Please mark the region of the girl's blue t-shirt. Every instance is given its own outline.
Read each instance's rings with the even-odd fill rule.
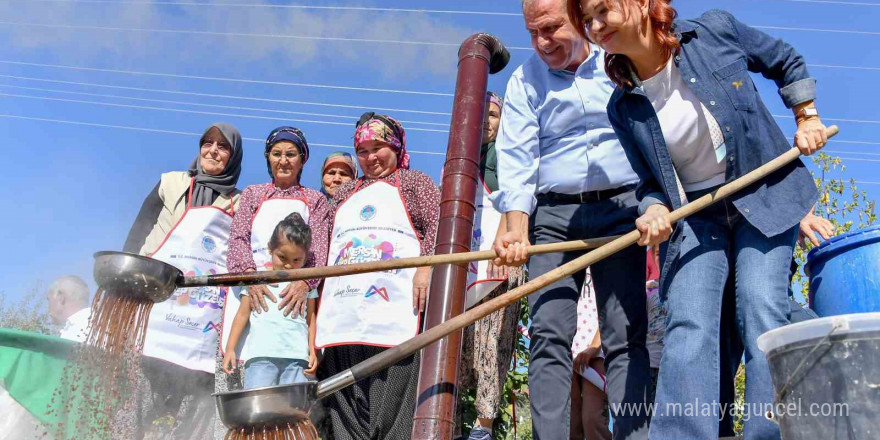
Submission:
[[[258,357],[265,357],[309,360],[308,334],[308,325],[303,315],[295,316],[284,316],[283,311],[277,308],[277,304],[269,301],[269,312],[264,311],[259,314],[252,311],[249,320],[249,330],[242,351],[242,359],[252,359]],[[289,283],[282,283],[275,285],[266,285],[276,298],[280,298],[280,294]],[[307,299],[318,298],[317,290],[313,290],[308,293]],[[240,291],[242,296],[248,295],[247,289],[245,288]]]

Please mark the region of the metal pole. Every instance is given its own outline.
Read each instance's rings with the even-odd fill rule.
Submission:
[[[475,34],[464,41],[459,50],[458,70],[446,160],[443,173],[439,224],[435,254],[444,254],[470,251],[476,207],[475,201],[479,172],[479,157],[488,74],[502,70],[509,60],[509,54],[500,41],[489,34]],[[411,438],[420,440],[451,439],[453,435],[457,376],[461,344],[461,330],[422,349],[416,411]],[[463,312],[467,277],[467,265],[448,265],[435,266],[430,287],[425,328],[432,328]]]

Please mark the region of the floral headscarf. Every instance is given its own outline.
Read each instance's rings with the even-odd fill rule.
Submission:
[[[389,145],[397,151],[398,159],[398,168],[409,169],[410,158],[406,150],[406,137],[404,128],[398,121],[389,116],[376,114],[372,112],[367,112],[362,115],[355,132],[354,141],[355,148],[365,142],[372,140],[380,141]]]

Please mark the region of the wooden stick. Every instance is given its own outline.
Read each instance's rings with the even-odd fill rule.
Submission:
[[[636,243],[641,235],[638,230],[634,230],[594,250],[540,276],[506,293],[473,308],[396,346],[391,348],[356,365],[349,369],[319,383],[317,393],[320,398],[384,369],[413,354],[422,348],[446,336],[471,324],[497,310],[503,309],[540,289],[583,270],[587,267],[612,255]],[[670,213],[670,222],[676,222],[717,202],[758,181],[801,156],[799,150],[794,147],[787,152],[739,178],[719,188],[712,193],[705,195]],[[831,126],[826,129],[829,138],[837,134],[839,130],[837,126]]]
[[[497,256],[493,250],[446,254],[396,259],[363,263],[308,268],[285,271],[262,271],[245,273],[186,277],[177,287],[191,287],[221,285],[228,286],[263,284],[333,277],[371,272],[446,264],[461,264],[477,261],[493,259]],[[579,240],[530,246],[528,250],[529,255],[534,255],[558,252],[582,251],[598,247],[610,242],[619,236]]]

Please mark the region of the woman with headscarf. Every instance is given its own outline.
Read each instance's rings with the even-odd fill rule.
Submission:
[[[187,275],[226,273],[226,254],[232,220],[241,193],[235,188],[241,172],[242,148],[241,137],[237,129],[229,124],[217,123],[210,126],[201,137],[199,153],[188,171],[169,172],[162,175],[158,184],[146,199],[126,241],[124,250],[155,258],[178,267]],[[146,418],[139,423],[140,429],[149,429],[155,419],[173,416],[172,438],[191,439],[212,437],[213,408],[211,404],[218,339],[217,323],[221,320],[227,289],[216,287],[178,289],[166,302],[154,304],[147,329],[141,368],[149,384],[151,402],[147,408],[139,407],[136,416]]]
[[[357,124],[354,141],[357,158],[364,176],[339,187],[333,197],[334,212],[327,264],[349,264],[433,254],[439,215],[440,194],[436,185],[426,174],[410,169],[404,129],[398,121],[388,116],[368,112],[363,115]],[[421,313],[424,309],[430,277],[430,267],[359,274],[326,279],[318,311],[316,346],[325,349],[319,377],[329,377],[414,336],[419,332]],[[415,354],[373,376],[328,397],[325,402],[330,413],[335,439],[401,439],[410,437],[415,404],[419,361]]]
[[[322,183],[321,192],[331,200],[336,191],[341,185],[358,177],[357,167],[351,155],[346,152],[337,151],[330,154],[325,158],[322,168]]]
[[[324,266],[327,258],[327,239],[329,204],[325,196],[318,191],[299,185],[303,167],[309,157],[309,147],[303,132],[293,127],[283,126],[271,131],[265,143],[265,155],[271,183],[247,186],[242,193],[240,207],[233,218],[227,266],[229,272],[248,272],[271,269],[272,263],[268,250],[268,244],[276,225],[290,214],[297,211],[306,221],[312,230],[312,241],[304,267]],[[273,306],[284,310],[286,315],[296,316],[305,312],[307,292],[316,288],[320,280],[293,281],[280,294],[280,298],[276,298],[265,286],[250,286],[248,290],[255,313],[261,313]],[[225,312],[230,319],[224,319],[221,347],[225,347],[234,313],[238,308],[238,297],[230,295]],[[242,362],[248,360],[237,357]]]
[[[460,369],[459,389],[476,388],[475,404],[476,420],[467,439],[472,440],[491,439],[493,423],[500,405],[503,386],[511,364],[515,341],[516,327],[520,317],[520,306],[518,302],[501,310],[496,311],[466,328],[463,334],[462,353]],[[506,223],[501,221],[501,215],[492,205],[489,195],[498,189],[497,158],[495,147],[503,104],[502,98],[494,92],[487,92],[480,159],[480,182],[476,199],[477,203],[472,244],[472,251],[491,249],[497,234],[506,232]],[[523,270],[514,268],[512,278],[506,266],[495,266],[488,260],[469,264],[466,307],[470,307],[504,293],[521,282]],[[461,429],[461,405],[457,405],[456,432]]]

